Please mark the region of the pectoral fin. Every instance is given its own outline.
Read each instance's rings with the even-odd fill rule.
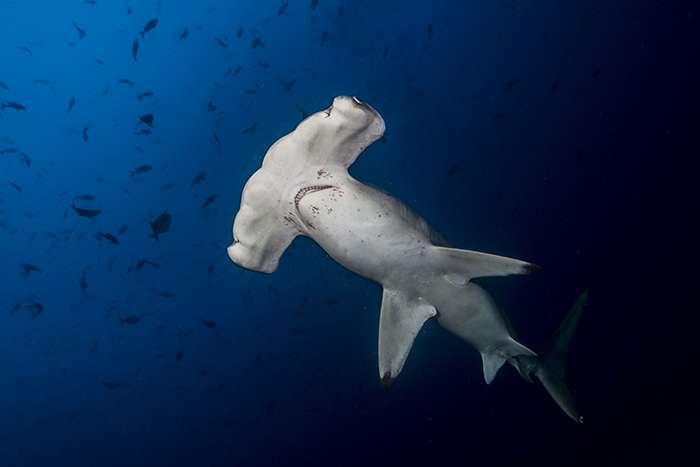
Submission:
[[[436,315],[436,309],[425,300],[419,297],[412,298],[401,292],[384,289],[382,303],[379,330],[379,346],[378,350],[379,368],[382,385],[386,391],[393,385],[400,373],[412,346],[414,340],[426,320]]]
[[[516,274],[527,274],[539,271],[544,268],[535,264],[511,258],[474,251],[436,246],[439,256],[440,265],[448,281],[460,286],[464,285],[472,278],[495,276],[502,276]]]

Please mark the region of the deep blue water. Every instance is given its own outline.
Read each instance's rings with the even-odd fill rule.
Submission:
[[[378,465],[406,461],[419,465],[484,465],[531,460],[546,465],[604,465],[651,461],[674,465],[697,452],[698,400],[695,385],[698,255],[698,6],[660,0],[527,2],[322,0],[247,2],[130,1],[90,3],[17,0],[0,5],[0,170],[0,466]],[[273,275],[244,271],[225,255],[243,187],[272,143],[292,130],[304,115],[325,109],[336,95],[358,95],[385,118],[387,134],[361,154],[350,173],[400,197],[455,246],[528,260],[546,267],[541,273],[488,280],[527,344],[535,348],[556,326],[578,293],[588,284],[592,293],[568,355],[567,382],[590,426],[581,428],[565,416],[542,388],[504,367],[490,386],[484,383],[479,354],[431,321],[421,330],[397,384],[385,393],[377,372],[377,338],[381,287],[340,267],[309,239],[296,239]],[[155,240],[149,222],[167,212],[173,224]],[[79,215],[78,209],[102,211],[92,218]],[[153,115],[152,129],[138,118]],[[152,18],[158,25],[140,35]]]

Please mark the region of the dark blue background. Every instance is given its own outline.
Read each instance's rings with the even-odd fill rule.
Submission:
[[[107,2],[17,1],[0,5],[0,99],[27,107],[0,111],[0,148],[21,150],[0,155],[3,180],[0,185],[0,460],[2,466],[57,465],[370,465],[409,461],[422,465],[477,465],[532,461],[547,465],[609,464],[649,461],[676,464],[697,452],[698,397],[695,385],[698,272],[698,7],[662,0],[525,2],[477,1],[320,1],[314,12],[310,0],[283,2],[136,2]],[[546,267],[540,274],[489,280],[527,344],[534,348],[552,331],[582,288],[590,283],[592,293],[569,354],[567,381],[591,427],[581,428],[568,419],[541,389],[505,367],[490,386],[484,384],[479,354],[432,322],[424,326],[396,385],[386,393],[381,388],[376,364],[380,287],[344,270],[308,239],[296,239],[272,276],[240,270],[225,253],[243,186],[273,142],[292,130],[306,112],[324,110],[338,94],[357,95],[383,114],[387,136],[362,153],[351,174],[399,196],[456,246],[533,261]],[[171,228],[155,242],[148,223],[167,210],[172,216]],[[153,134],[141,136],[138,115],[154,114]],[[92,220],[77,215],[70,204],[103,212]],[[154,17],[160,22],[142,38],[138,32]],[[99,231],[117,236],[118,246],[99,236]],[[136,269],[143,257],[160,266]],[[24,276],[23,262],[42,269]],[[131,52],[135,37],[141,45],[135,62]],[[154,167],[147,173],[131,175],[142,164]],[[129,315],[141,318],[136,324],[119,323]],[[206,182],[190,184],[203,171]],[[81,40],[71,21],[86,32]],[[265,47],[250,48],[258,36]],[[257,122],[255,134],[242,133]],[[217,322],[213,330],[200,320]]]

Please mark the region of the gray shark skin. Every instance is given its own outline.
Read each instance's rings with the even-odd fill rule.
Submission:
[[[346,171],[364,149],[384,134],[386,124],[376,111],[356,97],[337,96],[329,108],[308,116],[289,134],[276,141],[267,152],[260,169],[253,174],[244,187],[240,207],[233,225],[233,243],[227,250],[230,259],[240,267],[269,274],[276,270],[281,256],[297,235],[304,235],[316,241],[329,255],[346,268],[381,285],[383,289],[379,328],[378,358],[381,384],[386,391],[395,383],[404,365],[416,336],[426,321],[432,319],[474,347],[482,355],[484,378],[489,384],[505,362],[516,368],[528,382],[531,374],[540,380],[564,411],[579,424],[582,420],[563,381],[564,358],[578,319],[570,319],[564,330],[546,342],[542,358],[522,344],[506,313],[480,277],[531,273],[543,269],[532,263],[490,254],[454,248],[416,213],[391,194],[356,180]]]

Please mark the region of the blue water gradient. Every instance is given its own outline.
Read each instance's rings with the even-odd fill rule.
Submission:
[[[533,461],[546,465],[630,465],[648,461],[673,465],[697,452],[698,399],[692,384],[698,309],[698,101],[697,82],[698,6],[669,1],[398,1],[394,0],[184,1],[1,1],[0,13],[0,466],[212,466],[503,465]],[[591,296],[568,356],[567,382],[591,427],[581,428],[568,419],[542,389],[506,367],[486,386],[478,353],[430,321],[419,334],[399,380],[389,392],[382,389],[377,368],[377,340],[381,287],[344,270],[307,238],[296,239],[272,276],[241,270],[225,256],[243,187],[272,143],[292,130],[304,115],[327,108],[336,95],[356,95],[376,109],[386,121],[386,136],[367,149],[350,169],[353,176],[396,194],[456,246],[531,261],[546,267],[542,273],[489,280],[527,345],[535,347],[554,329],[578,293],[590,284]],[[150,223],[167,212],[172,222],[155,240]]]

